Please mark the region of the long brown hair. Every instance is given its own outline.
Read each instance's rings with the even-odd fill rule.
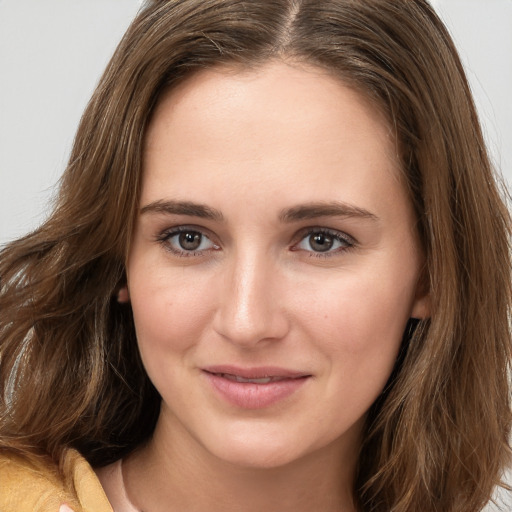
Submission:
[[[124,282],[124,261],[138,207],[143,139],[159,96],[200,69],[227,63],[254,67],[270,59],[293,59],[326,68],[385,112],[396,137],[406,183],[415,209],[426,262],[424,282],[430,294],[433,315],[405,333],[403,351],[385,391],[369,413],[354,491],[362,510],[370,512],[409,511],[477,512],[485,505],[509,460],[511,417],[509,376],[511,349],[510,329],[511,273],[509,246],[510,218],[495,182],[469,88],[452,39],[426,0],[154,0],[146,3],[124,36],[83,115],[53,213],[39,229],[5,247],[0,254],[0,448],[26,453],[47,453],[57,462],[66,446],[76,447],[92,464],[100,465],[119,458],[151,436],[158,416],[160,398],[147,377],[139,358],[130,306],[116,302],[116,292]]]

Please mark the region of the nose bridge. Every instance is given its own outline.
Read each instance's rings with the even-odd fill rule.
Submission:
[[[261,250],[253,249],[236,251],[226,268],[224,290],[217,314],[216,330],[232,342],[243,345],[253,345],[265,339],[269,340],[280,338],[286,333],[287,327],[286,319],[280,303],[280,286],[279,271],[276,262]]]

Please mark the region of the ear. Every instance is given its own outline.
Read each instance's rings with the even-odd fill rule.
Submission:
[[[127,285],[125,285],[120,288],[119,289],[117,293],[117,301],[120,303],[127,303],[130,301],[130,297],[129,292]]]
[[[427,292],[427,294],[420,297],[416,297],[413,306],[410,317],[420,320],[425,320],[431,317],[431,309],[430,296]]]
[[[410,317],[415,318],[420,320],[424,320],[430,318],[431,314],[431,306],[430,289],[426,275],[426,271],[423,271],[419,279],[417,284],[416,293],[413,304]]]

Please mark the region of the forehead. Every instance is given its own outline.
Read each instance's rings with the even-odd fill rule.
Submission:
[[[172,125],[179,126],[182,132],[193,126],[196,131],[201,125],[206,128],[222,119],[228,121],[236,121],[236,125],[243,123],[246,129],[256,128],[264,122],[269,124],[269,134],[285,125],[288,131],[293,132],[294,121],[307,121],[311,127],[310,134],[314,135],[313,129],[334,119],[337,107],[344,108],[343,117],[336,120],[350,124],[352,115],[364,115],[367,121],[380,126],[385,145],[394,144],[393,135],[385,115],[374,99],[348,85],[328,70],[302,62],[276,60],[252,67],[241,67],[234,65],[223,65],[195,72],[174,88],[163,93],[157,105],[146,135],[146,150],[157,144],[156,138]],[[397,152],[394,146],[388,157],[395,159]]]
[[[335,190],[346,193],[371,189],[383,177],[392,186],[399,187],[400,166],[395,143],[389,125],[381,111],[363,96],[320,68],[298,64],[271,62],[255,69],[217,68],[198,72],[162,97],[156,109],[146,135],[142,200],[153,200],[165,190],[167,195],[182,193],[202,195],[202,202],[211,197],[209,190],[227,180],[231,187],[252,187],[272,200],[269,194],[280,195],[284,188],[299,201],[323,200]]]

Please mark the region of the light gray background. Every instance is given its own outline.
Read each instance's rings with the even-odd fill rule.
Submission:
[[[122,34],[140,5],[140,0],[0,0],[0,244],[25,233],[43,220],[55,184],[64,169],[78,121],[100,75]],[[464,60],[496,166],[500,169],[512,185],[512,0],[438,0],[433,3],[449,26]]]
[[[139,8],[140,0],[0,0],[0,245],[37,226],[48,212],[48,202],[55,190],[54,186],[64,168],[79,118],[100,75],[122,34]],[[512,0],[438,0],[432,2],[452,32],[465,64],[495,164],[512,186]],[[506,496],[504,510],[512,511],[512,499]]]

